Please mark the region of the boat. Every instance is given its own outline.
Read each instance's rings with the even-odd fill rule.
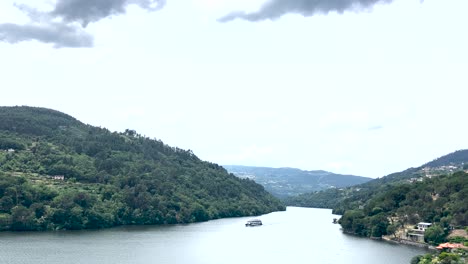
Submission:
[[[262,225],[262,221],[258,219],[255,219],[247,221],[247,223],[245,225],[246,227],[251,226],[258,226]]]

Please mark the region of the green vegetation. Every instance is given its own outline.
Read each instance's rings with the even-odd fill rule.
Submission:
[[[446,175],[425,179],[424,181],[412,183],[403,183],[396,185],[381,193],[376,194],[367,201],[359,208],[347,209],[339,221],[345,231],[364,236],[381,237],[379,236],[390,234],[395,230],[395,226],[400,226],[413,225],[421,221],[436,223],[425,232],[427,242],[434,244],[444,241],[450,227],[464,227],[468,225],[468,187],[467,174],[463,172],[458,172],[451,175]]]
[[[423,180],[427,176],[433,176],[449,174],[463,170],[468,164],[468,150],[460,150],[444,156],[416,168],[410,168],[404,171],[395,173],[357,185],[345,188],[334,188],[326,190],[299,195],[285,200],[286,204],[292,206],[298,206],[320,208],[332,208],[336,214],[344,214],[345,211],[356,208],[364,204],[373,197],[378,194],[389,191],[399,185]]]
[[[466,256],[466,251],[462,250],[458,250],[452,253],[450,252],[443,252],[436,254],[427,254],[423,256],[416,256],[412,259],[410,263],[413,264],[465,264]]]
[[[446,233],[446,232],[443,227],[438,224],[434,224],[436,225],[433,225],[427,229],[426,230],[424,234],[424,239],[429,243],[435,245],[439,244],[445,241]]]
[[[340,221],[344,231],[364,236],[377,237],[385,235],[396,235],[397,231],[403,227],[416,224],[420,221],[434,223],[426,234],[425,241],[434,244],[445,240],[449,227],[465,228],[468,224],[468,196],[467,175],[463,170],[468,160],[468,150],[461,150],[437,159],[417,168],[411,168],[402,172],[396,173],[355,186],[339,189],[335,188],[323,191],[300,195],[285,200],[286,205],[323,208],[332,208],[334,213],[343,215]]]
[[[300,194],[323,190],[336,187],[341,188],[364,183],[372,179],[371,178],[349,175],[334,174],[330,172],[318,170],[314,171],[305,171],[293,168],[277,168],[259,167],[241,166],[225,165],[224,167],[230,172],[241,178],[249,178],[254,180],[275,196],[287,200]]]
[[[335,188],[332,188],[327,190],[310,193],[300,194],[300,195],[288,197],[284,199],[285,204],[287,205],[303,207],[324,208],[335,208],[339,201],[345,197],[345,192],[353,192],[353,187],[348,190],[339,189]]]
[[[48,109],[27,107],[0,107],[0,230],[38,230],[100,228],[130,224],[164,224],[187,223],[225,217],[256,215],[286,209],[278,200],[266,192],[263,187],[250,180],[237,178],[218,165],[202,161],[190,151],[171,147],[158,140],[146,138],[131,130],[120,133],[86,125],[65,114]],[[51,178],[60,175],[64,180]]]

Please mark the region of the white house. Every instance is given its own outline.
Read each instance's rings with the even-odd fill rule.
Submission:
[[[417,224],[416,228],[408,231],[407,234],[407,238],[410,240],[417,242],[424,243],[424,234],[427,228],[428,228],[433,224],[429,223],[421,222]]]
[[[52,176],[52,179],[56,180],[60,180],[63,181],[64,179],[64,175],[54,175],[56,176]]]
[[[423,231],[424,231],[432,225],[431,223],[420,222],[417,226],[418,230]]]

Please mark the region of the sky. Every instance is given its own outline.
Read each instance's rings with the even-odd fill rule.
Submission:
[[[468,0],[165,0],[57,0],[1,0],[0,8],[0,106],[23,105],[44,107],[62,111],[88,124],[107,128],[113,131],[135,130],[140,134],[161,140],[169,145],[191,150],[201,159],[224,165],[242,165],[276,167],[292,167],[308,170],[321,170],[376,178],[411,167],[415,167],[456,150],[468,148],[466,137],[468,130],[466,103],[468,99]]]

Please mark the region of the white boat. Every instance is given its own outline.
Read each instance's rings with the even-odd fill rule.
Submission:
[[[244,225],[247,227],[248,226],[258,226],[262,225],[262,221],[258,219],[255,219],[247,221],[248,222]]]

